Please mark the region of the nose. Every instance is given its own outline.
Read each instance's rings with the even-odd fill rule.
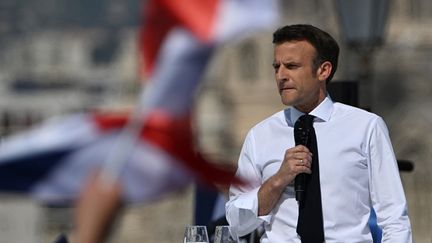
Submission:
[[[275,77],[277,81],[284,81],[288,79],[288,76],[286,70],[283,65],[281,65],[276,69],[275,70]]]

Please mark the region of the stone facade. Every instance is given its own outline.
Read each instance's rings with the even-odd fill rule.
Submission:
[[[432,217],[432,165],[429,161],[432,156],[432,131],[429,127],[432,122],[431,104],[432,86],[429,82],[432,74],[432,29],[432,3],[427,0],[393,0],[391,6],[384,45],[377,49],[367,57],[370,68],[365,76],[366,66],[362,65],[357,55],[344,44],[343,35],[340,30],[334,1],[282,1],[281,10],[283,16],[281,24],[310,23],[327,31],[337,39],[342,47],[339,68],[334,80],[356,80],[363,82],[369,81],[370,94],[360,94],[363,103],[367,102],[370,109],[383,117],[387,123],[397,157],[412,161],[415,167],[413,172],[401,174],[408,201],[415,242],[429,243],[431,239]],[[35,114],[32,122],[43,120],[51,116],[97,107],[129,106],[133,104],[138,77],[136,59],[136,22],[126,22],[122,28],[117,28],[113,37],[109,28],[92,27],[86,28],[74,26],[66,29],[52,28],[32,32],[22,31],[19,35],[13,34],[0,37],[0,121],[0,135],[4,136],[17,131],[30,124],[24,114]],[[217,156],[234,165],[246,132],[257,122],[283,108],[280,103],[273,79],[271,32],[258,34],[240,42],[232,43],[221,48],[210,64],[197,104],[197,137],[202,150],[210,156]],[[180,239],[185,225],[192,223],[193,205],[192,187],[182,192],[171,195],[155,204],[126,208],[112,242],[173,242]],[[46,223],[48,237],[52,237],[57,231],[70,229],[70,225],[59,224],[59,221],[68,221],[69,215],[60,220]],[[116,52],[106,56],[97,51],[105,46],[109,50],[115,48]],[[110,11],[118,14],[123,8],[114,5]],[[12,5],[22,1],[4,1],[3,7]],[[46,210],[44,214],[48,218],[53,216],[54,211]],[[7,32],[3,23],[0,27],[3,34]],[[39,86],[29,91],[28,86]],[[7,15],[0,11],[0,18]],[[9,114],[6,122],[3,114]],[[122,42],[111,41],[116,38]],[[7,130],[3,124],[9,124]]]

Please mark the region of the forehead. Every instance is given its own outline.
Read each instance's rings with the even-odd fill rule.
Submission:
[[[312,60],[316,56],[316,51],[314,47],[310,43],[306,41],[286,41],[288,42],[279,43],[274,45],[274,57],[275,61],[285,62],[293,60],[296,61]]]

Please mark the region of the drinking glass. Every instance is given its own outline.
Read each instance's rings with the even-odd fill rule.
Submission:
[[[239,241],[231,234],[230,227],[228,226],[216,226],[215,233],[214,243],[236,243]]]
[[[209,243],[209,240],[207,231],[206,226],[199,226],[196,225],[192,226],[186,226],[185,230],[184,239],[184,243]]]

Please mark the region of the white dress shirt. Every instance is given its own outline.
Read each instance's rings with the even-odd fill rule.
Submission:
[[[309,114],[315,115],[314,126],[316,132],[319,158],[320,178],[325,238],[325,242],[372,242],[372,238],[368,225],[371,207],[376,211],[378,224],[383,230],[382,242],[403,243],[412,241],[410,222],[407,213],[407,205],[395,157],[385,123],[378,115],[340,103],[335,103],[328,97]],[[260,242],[300,242],[296,230],[298,214],[298,207],[293,186],[288,186],[269,215],[258,217],[258,191],[261,185],[279,169],[286,150],[295,146],[293,131],[294,122],[303,114],[294,108],[287,108],[262,121],[250,130],[246,138],[239,158],[237,175],[251,182],[246,186],[231,186],[230,191],[230,199],[226,205],[226,214],[228,222],[240,236],[249,233],[262,224],[266,230]]]

